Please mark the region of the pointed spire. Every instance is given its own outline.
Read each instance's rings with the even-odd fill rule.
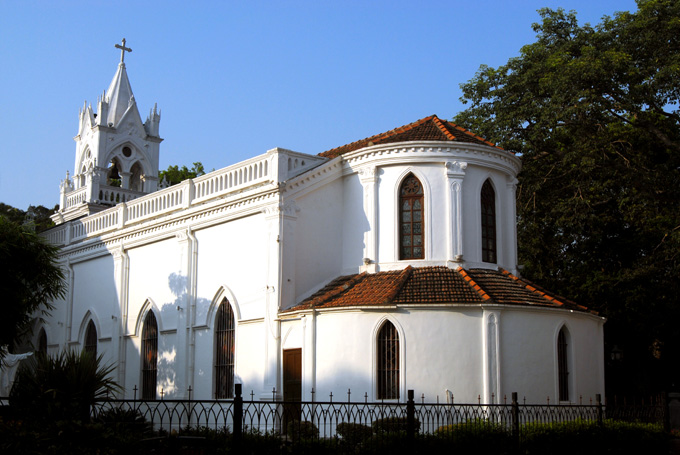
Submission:
[[[109,106],[108,113],[106,117],[106,122],[102,119],[104,125],[117,127],[119,121],[128,108],[131,99],[133,95],[125,67],[124,65],[119,65],[109,88],[104,92],[108,94],[105,99]]]

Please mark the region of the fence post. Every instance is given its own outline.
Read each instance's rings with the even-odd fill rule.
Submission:
[[[409,389],[407,392],[408,401],[407,399],[407,440],[410,445],[414,439],[415,427],[415,411],[414,394],[414,390]]]
[[[515,448],[519,450],[519,442],[520,444],[519,435],[519,414],[518,393],[513,391],[511,395],[512,399],[511,408],[511,412],[512,438],[515,444]]]
[[[601,394],[597,393],[599,394],[596,394],[597,417],[597,422],[598,426],[602,426],[603,422],[603,409],[601,397]]]
[[[235,388],[235,394],[233,403],[234,407],[233,416],[233,445],[236,450],[237,454],[240,447],[242,437],[243,417],[243,409],[242,388],[242,384],[234,384]]]

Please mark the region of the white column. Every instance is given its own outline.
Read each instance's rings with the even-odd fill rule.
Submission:
[[[266,274],[265,302],[263,315],[264,319],[264,352],[263,381],[259,400],[272,400],[272,390],[276,389],[277,396],[281,396],[281,388],[279,379],[281,343],[280,332],[280,322],[278,318],[278,311],[281,295],[281,275],[283,232],[283,206],[278,203],[263,210],[268,228],[266,243],[269,247],[267,255]]]
[[[447,219],[449,228],[447,237],[448,251],[448,262],[450,266],[456,267],[462,264],[464,260],[462,210],[462,186],[467,166],[466,162],[453,161],[446,163],[447,175],[449,191],[447,193],[448,200]]]
[[[483,310],[483,335],[484,377],[484,403],[499,403],[500,385],[499,333],[499,329],[500,311],[495,311]]]
[[[181,268],[179,272],[180,276],[185,278],[184,283],[185,287],[177,297],[177,331],[176,338],[177,348],[175,362],[177,375],[175,379],[176,393],[179,398],[188,398],[188,388],[192,384],[193,374],[191,361],[192,353],[192,321],[191,315],[194,310],[196,286],[196,239],[191,230],[179,231],[176,236],[182,250]],[[192,398],[197,396],[192,392]]]
[[[128,307],[129,285],[129,257],[125,249],[122,245],[117,249],[113,250],[112,253],[114,264],[114,279],[117,295],[117,301],[111,315],[112,321],[112,340],[118,339],[118,349],[116,358],[117,367],[118,382],[125,391],[126,355],[128,328]]]
[[[377,204],[378,199],[377,190],[378,170],[375,166],[359,169],[359,176],[363,189],[363,204],[364,212],[369,224],[368,230],[364,234],[364,265],[361,270],[371,273],[376,272],[376,263],[379,262],[377,244],[377,235],[378,231],[377,226],[378,221]]]
[[[505,234],[505,247],[504,249],[507,255],[504,262],[513,274],[517,274],[517,265],[518,261],[517,252],[517,231],[516,226],[517,222],[516,213],[516,192],[518,180],[516,178],[512,178],[507,184],[507,193],[505,223],[503,227]]]

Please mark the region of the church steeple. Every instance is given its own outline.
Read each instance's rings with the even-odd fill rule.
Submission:
[[[107,105],[107,115],[102,115],[101,123],[106,126],[113,127],[117,127],[121,119],[128,109],[134,105],[136,110],[136,105],[130,83],[127,74],[125,65],[122,61],[118,66],[117,70],[106,92],[105,101]]]
[[[67,177],[68,183],[62,182],[59,214],[54,217],[57,223],[90,214],[154,191],[158,189],[159,144],[162,140],[159,136],[160,112],[156,104],[143,124],[131,87],[124,62],[125,52],[132,52],[123,38],[122,45],[116,44],[116,48],[121,49],[121,59],[108,89],[99,96],[97,102],[97,114],[87,102],[80,111],[78,134],[74,139],[76,143],[75,167],[72,180]]]

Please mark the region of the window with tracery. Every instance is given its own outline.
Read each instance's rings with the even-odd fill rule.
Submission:
[[[399,337],[395,326],[391,322],[386,321],[381,328],[377,337],[377,399],[399,399],[399,377],[400,373],[399,358]]]
[[[234,369],[235,347],[235,320],[233,311],[230,304],[226,298],[225,298],[220,305],[217,313],[215,325],[215,339],[214,376],[215,384],[214,393],[216,399],[233,398],[234,394]]]
[[[149,311],[145,319],[142,334],[142,399],[156,399],[157,370],[158,354],[158,328],[156,318],[153,312]]]
[[[409,174],[401,184],[399,192],[400,247],[399,257],[403,260],[408,259],[424,259],[424,203],[423,188],[421,183],[413,174]]]
[[[481,195],[481,217],[482,251],[482,261],[492,263],[497,263],[496,224],[496,215],[495,192],[488,178],[482,186]]]
[[[93,357],[97,357],[97,342],[98,340],[96,328],[92,320],[90,320],[86,328],[84,344],[83,351],[90,353]]]

